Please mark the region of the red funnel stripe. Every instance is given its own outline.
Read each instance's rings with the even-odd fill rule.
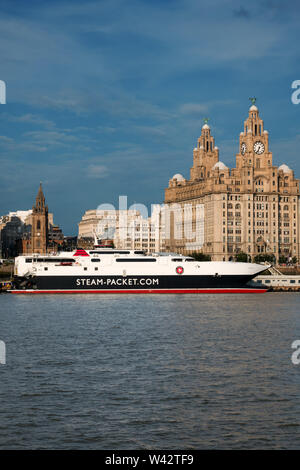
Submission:
[[[72,256],[89,256],[89,255],[85,250],[81,249],[77,249],[74,255]]]

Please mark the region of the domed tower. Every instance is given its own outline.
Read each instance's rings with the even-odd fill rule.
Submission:
[[[41,182],[39,188],[36,198],[36,203],[32,210],[32,220],[31,243],[32,253],[39,253],[41,254],[46,253],[47,249],[48,241],[48,207],[45,203],[45,199],[44,195]]]
[[[190,171],[190,176],[191,180],[204,179],[210,176],[212,168],[219,160],[219,149],[215,145],[215,141],[211,133],[210,127],[207,123],[208,119],[205,118],[200,137],[198,138],[197,145],[193,152],[193,166]]]
[[[184,177],[180,174],[175,174],[169,181],[169,187],[172,187],[181,186],[187,183]]]
[[[263,121],[259,116],[259,111],[255,103],[257,98],[250,98],[252,105],[249,110],[249,115],[244,124],[244,131],[240,133],[239,144],[239,152],[236,156],[236,168],[251,167],[256,169],[272,167],[272,154],[269,150],[269,146],[268,131],[264,130],[264,125]]]

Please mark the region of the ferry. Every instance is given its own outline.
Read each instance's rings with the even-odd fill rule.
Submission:
[[[149,255],[137,250],[123,250],[96,247],[90,250],[78,249],[72,252],[61,252],[57,254],[45,255],[36,254],[19,256],[15,258],[13,286],[10,292],[14,294],[105,293],[124,293],[128,294],[163,293],[181,294],[204,293],[263,293],[269,289],[265,286],[252,286],[248,283],[256,276],[266,270],[269,266],[249,263],[208,261],[202,262],[197,261],[192,257],[169,253],[160,253]]]

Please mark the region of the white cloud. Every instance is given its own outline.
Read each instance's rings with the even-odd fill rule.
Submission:
[[[206,104],[194,103],[183,103],[179,108],[179,112],[183,114],[200,114],[205,113],[208,111],[208,107]]]
[[[89,165],[88,166],[86,172],[87,177],[89,178],[102,179],[107,177],[108,175],[108,171],[107,167],[103,165],[91,164]]]
[[[11,138],[6,136],[0,136],[0,142],[3,144],[13,144],[14,142],[15,141]]]
[[[53,121],[45,119],[38,115],[37,115],[29,113],[24,115],[18,116],[7,116],[7,119],[13,122],[26,123],[39,125],[47,128],[51,128],[55,127],[55,123]]]

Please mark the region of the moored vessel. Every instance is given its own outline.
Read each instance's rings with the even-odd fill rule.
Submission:
[[[254,287],[248,284],[254,277],[266,270],[268,266],[248,263],[208,261],[202,262],[197,261],[192,257],[169,253],[162,253],[148,256],[142,251],[119,250],[110,248],[101,248],[97,247],[91,250],[78,249],[73,252],[62,252],[50,255],[32,255],[20,256],[15,259],[15,264],[13,288],[10,292],[17,294],[28,293],[32,294],[45,293],[260,293],[268,291],[266,287]]]

